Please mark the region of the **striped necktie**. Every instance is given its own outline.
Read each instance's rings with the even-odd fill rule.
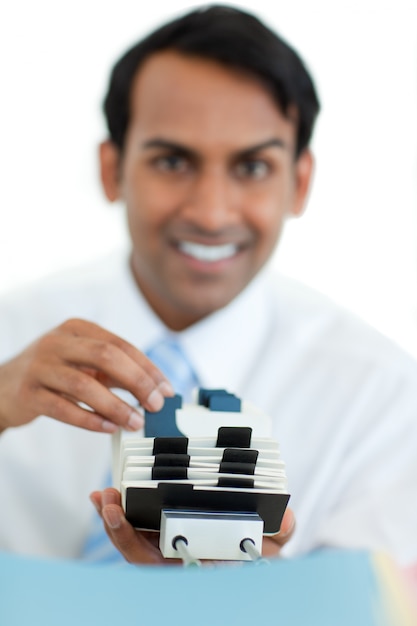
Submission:
[[[176,393],[180,394],[186,402],[191,400],[193,390],[198,384],[198,380],[188,359],[178,342],[172,338],[167,338],[160,341],[150,348],[146,353],[149,359],[159,368],[172,384]],[[96,513],[81,556],[83,561],[111,564],[123,564],[127,562],[109,540],[100,517]],[[109,472],[102,488],[112,485],[111,472]],[[165,432],[161,431],[157,436],[164,436]]]

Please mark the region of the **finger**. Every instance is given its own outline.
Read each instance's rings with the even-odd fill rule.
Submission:
[[[86,409],[83,409],[69,400],[58,395],[47,389],[43,389],[38,392],[38,409],[35,413],[48,416],[62,422],[85,429],[98,432],[114,433],[118,428],[118,426],[104,417]]]
[[[59,332],[63,330],[83,340],[87,337],[92,339],[96,339],[99,344],[97,348],[100,358],[102,350],[106,358],[106,346],[109,344],[116,347],[143,369],[154,382],[156,386],[160,386],[164,390],[167,382],[166,395],[173,395],[174,391],[168,380],[160,370],[147,358],[145,354],[123,339],[107,330],[93,323],[83,320],[73,319],[68,321],[56,329]],[[119,372],[116,370],[115,380],[118,380]]]
[[[102,514],[102,510],[103,506],[107,505],[112,504],[122,507],[121,496],[120,492],[115,488],[109,487],[101,491],[96,490],[90,494],[90,499],[93,503],[97,510],[100,516]]]
[[[61,356],[69,363],[88,368],[93,368],[104,375],[104,382],[106,386],[113,385],[127,390],[134,395],[145,408],[152,411],[160,410],[164,403],[164,396],[173,394],[173,388],[161,373],[153,377],[148,373],[150,361],[141,353],[141,364],[135,361],[127,354],[117,346],[105,341],[88,338],[68,337],[68,340],[63,343]],[[97,379],[103,381],[103,375]]]
[[[86,373],[68,366],[62,366],[44,370],[42,377],[42,381],[48,389],[64,394],[66,398],[70,398],[77,402],[82,402],[92,409],[96,413],[105,419],[131,431],[137,430],[143,427],[144,423],[143,416],[131,406],[122,400]]]
[[[288,542],[288,541],[292,536],[295,530],[295,516],[291,508],[287,508],[283,516],[279,533],[276,535],[272,536],[272,539],[277,542],[281,546]]]
[[[295,529],[295,517],[293,511],[289,508],[287,508],[282,519],[280,530],[277,534],[263,538],[263,547],[262,552],[264,556],[276,556],[279,552],[281,547],[282,547],[289,541],[293,534]]]
[[[92,503],[100,516],[101,518],[102,512],[101,514],[102,504],[101,491],[94,491],[89,496]]]

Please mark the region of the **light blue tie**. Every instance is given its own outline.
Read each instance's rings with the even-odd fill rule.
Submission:
[[[184,401],[191,401],[192,391],[198,384],[198,380],[188,359],[178,342],[172,338],[167,338],[160,341],[150,348],[146,353],[149,359],[160,369],[173,385],[175,391],[182,396]],[[86,541],[82,555],[82,559],[89,562],[96,562],[110,564],[125,564],[126,562],[122,555],[116,550],[108,538],[101,519],[97,514],[94,518],[92,527]],[[109,472],[102,488],[112,485],[111,472]],[[165,432],[157,432],[157,436],[164,436]]]
[[[173,386],[176,393],[180,394],[185,402],[189,402],[192,398],[192,391],[198,384],[198,380],[192,367],[187,357],[178,342],[172,338],[168,338],[160,341],[151,348],[146,353],[148,357],[162,372],[169,380]],[[164,436],[162,432],[160,436]]]

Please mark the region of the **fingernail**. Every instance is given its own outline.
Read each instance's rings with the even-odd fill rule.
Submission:
[[[105,521],[108,526],[113,529],[117,529],[121,526],[122,520],[121,516],[115,509],[107,507],[103,509],[102,514]]]
[[[150,394],[148,397],[146,402],[149,407],[152,411],[157,411],[161,410],[164,404],[164,398],[162,394],[156,389],[154,389]]]
[[[104,419],[102,421],[102,430],[109,433],[113,433],[117,431],[115,430],[118,430],[118,426],[112,422]]]
[[[144,422],[142,415],[140,415],[137,411],[133,410],[130,416],[127,426],[130,430],[138,430],[142,428],[143,428]]]
[[[91,495],[89,496],[90,500],[94,506],[98,514],[101,514],[101,511],[99,506],[92,497]]]
[[[158,386],[159,391],[165,396],[171,396],[175,395],[175,391],[171,384],[167,381],[162,381]]]

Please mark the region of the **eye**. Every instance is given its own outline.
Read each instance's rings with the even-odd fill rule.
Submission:
[[[190,166],[189,162],[187,158],[181,155],[173,154],[163,155],[157,157],[153,159],[153,164],[159,171],[164,172],[180,173],[184,173],[188,170]]]
[[[267,177],[271,169],[269,164],[265,160],[259,159],[249,159],[237,163],[234,168],[234,172],[239,179],[244,179],[261,180]]]

